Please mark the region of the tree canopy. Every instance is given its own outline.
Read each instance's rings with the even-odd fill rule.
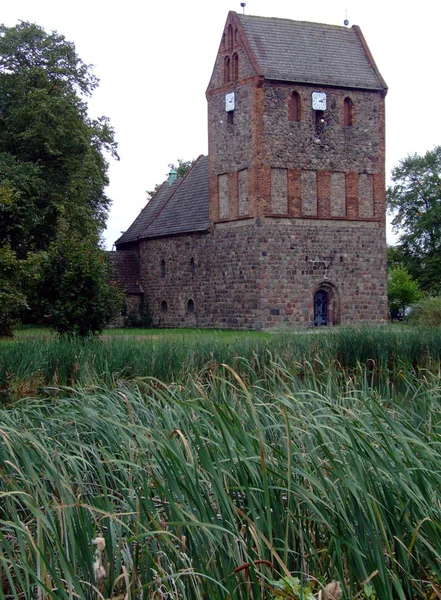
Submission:
[[[419,284],[421,289],[434,293],[441,292],[441,146],[437,146],[423,156],[415,154],[404,159],[392,170],[392,177],[393,185],[389,187],[387,194],[388,205],[390,212],[394,215],[392,223],[396,231],[400,231],[400,240],[398,246],[405,265],[411,275]]]
[[[0,27],[0,238],[8,241],[19,257],[24,257],[29,252],[45,249],[56,236],[58,217],[64,217],[75,229],[86,233],[92,226],[99,230],[104,227],[110,203],[104,191],[108,182],[106,152],[116,157],[116,147],[113,132],[106,118],[90,120],[83,96],[91,93],[98,83],[90,68],[76,55],[74,45],[56,33],[47,34],[38,25],[23,22],[12,28]]]
[[[0,286],[6,289],[16,289],[18,278],[12,276],[12,271],[19,272],[21,266],[16,261],[34,260],[33,255],[50,251],[54,254],[54,246],[60,243],[60,227],[66,228],[74,238],[87,240],[92,250],[104,228],[110,205],[105,189],[108,183],[108,156],[117,158],[113,129],[106,117],[91,119],[88,115],[86,99],[99,84],[90,67],[77,56],[74,45],[56,32],[47,33],[36,24],[22,22],[14,27],[0,26],[0,246],[3,250],[4,265],[14,265],[14,269],[0,269]],[[22,285],[18,297],[22,306],[27,292]],[[39,260],[40,269],[47,268],[50,262]],[[97,269],[95,274],[101,278],[104,272]]]

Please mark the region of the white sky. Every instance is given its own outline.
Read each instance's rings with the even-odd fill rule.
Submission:
[[[84,62],[94,65],[94,72],[100,80],[100,85],[89,102],[89,113],[93,117],[108,115],[116,132],[121,161],[110,164],[108,194],[113,201],[105,237],[108,248],[131,223],[146,203],[146,192],[165,179],[169,163],[181,158],[187,160],[207,153],[207,118],[205,94],[228,11],[241,12],[240,0],[167,0],[128,0],[121,2],[97,0],[66,2],[59,0],[16,0],[2,3],[0,20],[9,27],[21,20],[35,22],[48,31],[56,30],[75,43],[78,54]],[[437,116],[441,105],[441,78],[439,69],[441,6],[440,0],[422,0],[410,3],[400,0],[312,0],[305,2],[290,0],[247,0],[246,14],[287,18],[342,25],[346,12],[350,23],[361,27],[379,69],[389,87],[387,98],[387,172],[408,154],[423,153],[441,143],[441,117]],[[388,239],[391,244],[394,238],[389,232]]]

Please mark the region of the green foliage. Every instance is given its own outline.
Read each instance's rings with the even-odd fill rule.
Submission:
[[[62,285],[63,289],[44,290],[39,284],[37,275],[20,281],[4,274],[1,282],[4,290],[15,290],[9,296],[8,313],[16,315],[19,306],[30,305],[34,320],[45,312],[51,315],[60,330],[84,331],[88,328],[99,329],[103,326],[104,300],[103,271],[95,266],[99,263],[92,257],[93,270],[99,281],[93,283],[93,274],[87,273],[82,259],[87,253],[98,256],[98,234],[104,227],[110,203],[103,190],[108,183],[106,154],[117,158],[113,131],[105,117],[93,120],[88,117],[87,106],[83,98],[90,95],[99,82],[89,68],[76,54],[74,45],[55,32],[49,34],[36,24],[22,22],[14,27],[0,26],[0,246],[4,244],[15,254],[15,259],[33,264],[40,260],[41,277],[53,285]],[[87,308],[75,306],[75,298],[66,292],[68,278],[66,268],[63,277],[54,277],[55,248],[60,244],[59,227],[68,227],[73,240],[78,244],[78,257],[81,263],[76,274],[80,279],[73,285],[74,270],[70,261],[72,289],[78,292],[81,285],[84,293],[78,296],[78,302],[84,301],[85,286],[89,285]],[[92,295],[98,293],[89,322],[79,315],[91,309]],[[63,312],[60,305],[64,297],[68,305]],[[108,301],[112,304],[111,294],[107,293]],[[109,305],[107,313],[113,313],[113,308]],[[49,257],[43,254],[51,247]],[[53,299],[55,305],[49,305],[49,298]],[[89,249],[86,253],[82,238]],[[46,267],[51,271],[42,275]],[[45,306],[39,301],[44,298]]]
[[[40,285],[40,293],[47,313],[55,330],[61,334],[74,334],[82,336],[94,334],[102,330],[109,320],[120,312],[124,299],[124,294],[117,286],[110,284],[111,272],[106,253],[98,247],[97,235],[91,234],[85,237],[74,231],[72,233],[65,223],[59,230],[56,241],[51,244],[49,248],[43,278]]]
[[[392,223],[397,231],[401,233],[399,246],[404,258],[403,262],[411,275],[418,282],[421,289],[432,293],[441,291],[441,146],[437,146],[423,156],[415,154],[404,159],[392,170],[392,177],[393,185],[387,190],[387,198],[389,210],[394,216]]]
[[[312,591],[312,584],[303,585],[298,577],[286,576],[279,580],[271,582],[271,586],[276,590],[280,590],[281,594],[276,594],[274,600],[294,599],[297,600],[316,600],[316,599]]]
[[[23,272],[23,266],[8,246],[0,247],[0,336],[8,336],[12,335],[12,327],[15,319],[26,306],[26,298],[21,289],[21,283]]]
[[[177,159],[177,163],[168,163],[169,170],[175,170],[177,174],[177,179],[183,178],[193,165],[194,160],[189,160],[185,161],[182,159]],[[162,182],[155,185],[154,189],[150,191],[146,191],[147,199],[150,200],[156,193],[161,186]],[[168,178],[168,172],[165,177]]]
[[[426,297],[421,300],[410,315],[409,322],[411,324],[434,328],[441,327],[441,296],[435,297]]]
[[[406,308],[416,303],[421,297],[421,293],[416,282],[412,278],[405,267],[401,266],[395,266],[389,271],[388,282],[388,300],[390,311],[401,311],[403,315]]]
[[[89,67],[77,57],[74,45],[56,33],[48,34],[35,24],[23,22],[14,27],[0,26],[0,175],[2,183],[0,191],[0,236],[8,240],[20,258],[32,251],[45,249],[55,237],[60,216],[67,220],[71,226],[85,234],[92,228],[103,229],[110,202],[103,191],[108,182],[105,151],[116,157],[116,148],[111,127],[105,117],[95,121],[88,119],[87,106],[79,94],[89,95],[98,83]]]

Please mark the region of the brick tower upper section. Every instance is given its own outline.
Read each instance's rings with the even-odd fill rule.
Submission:
[[[242,15],[229,12],[212,75],[207,91],[208,112],[210,209],[210,223],[240,219],[284,216],[293,218],[385,221],[385,121],[384,100],[387,88],[374,62],[360,29]]]

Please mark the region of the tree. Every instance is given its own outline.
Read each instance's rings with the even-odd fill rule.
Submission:
[[[74,45],[56,32],[48,34],[38,25],[22,22],[11,29],[0,24],[0,250],[4,259],[0,271],[0,289],[1,293],[0,320],[10,325],[19,308],[31,303],[36,310],[50,315],[59,330],[83,333],[100,329],[104,323],[104,316],[111,314],[115,304],[114,290],[108,286],[103,252],[99,247],[99,234],[104,228],[110,204],[105,192],[108,165],[107,156],[117,157],[113,131],[105,116],[93,121],[88,117],[86,99],[99,83],[89,67],[76,54]],[[27,272],[37,261],[40,266],[34,277],[19,279],[18,274]],[[53,286],[49,291],[42,283]],[[74,246],[67,242],[70,236]],[[78,263],[75,267],[75,249]]]
[[[47,260],[39,290],[46,314],[56,331],[61,334],[75,334],[83,336],[100,332],[108,321],[117,315],[123,306],[125,295],[116,285],[109,284],[112,274],[106,253],[99,248],[97,234],[91,233],[86,236],[71,230],[66,222],[60,225],[56,240],[52,242],[47,253]]]
[[[195,160],[189,160],[185,161],[182,159],[177,159],[177,165],[174,163],[168,163],[169,170],[175,170],[177,175],[177,179],[183,178],[192,166]],[[150,191],[146,191],[148,201],[153,197],[160,187],[161,187],[162,183],[159,183],[155,185],[154,189]],[[166,177],[169,175],[167,173]]]
[[[389,273],[388,282],[388,301],[391,314],[395,314],[400,313],[404,315],[406,308],[417,302],[422,297],[417,283],[412,278],[405,267],[401,266],[394,266]]]
[[[441,146],[437,146],[423,156],[415,154],[404,159],[392,170],[392,177],[393,185],[389,187],[387,194],[388,206],[390,211],[394,216],[392,223],[396,230],[401,233],[398,246],[402,254],[405,266],[423,290],[433,293],[441,291]]]
[[[22,22],[13,28],[0,27],[0,239],[6,240],[21,259],[29,252],[44,250],[55,239],[60,216],[74,228],[86,234],[90,229],[103,230],[110,204],[104,190],[108,182],[106,153],[117,157],[113,132],[106,118],[89,120],[84,96],[89,96],[98,83],[89,66],[83,63],[76,54],[74,45],[55,32],[48,34],[38,25]]]

